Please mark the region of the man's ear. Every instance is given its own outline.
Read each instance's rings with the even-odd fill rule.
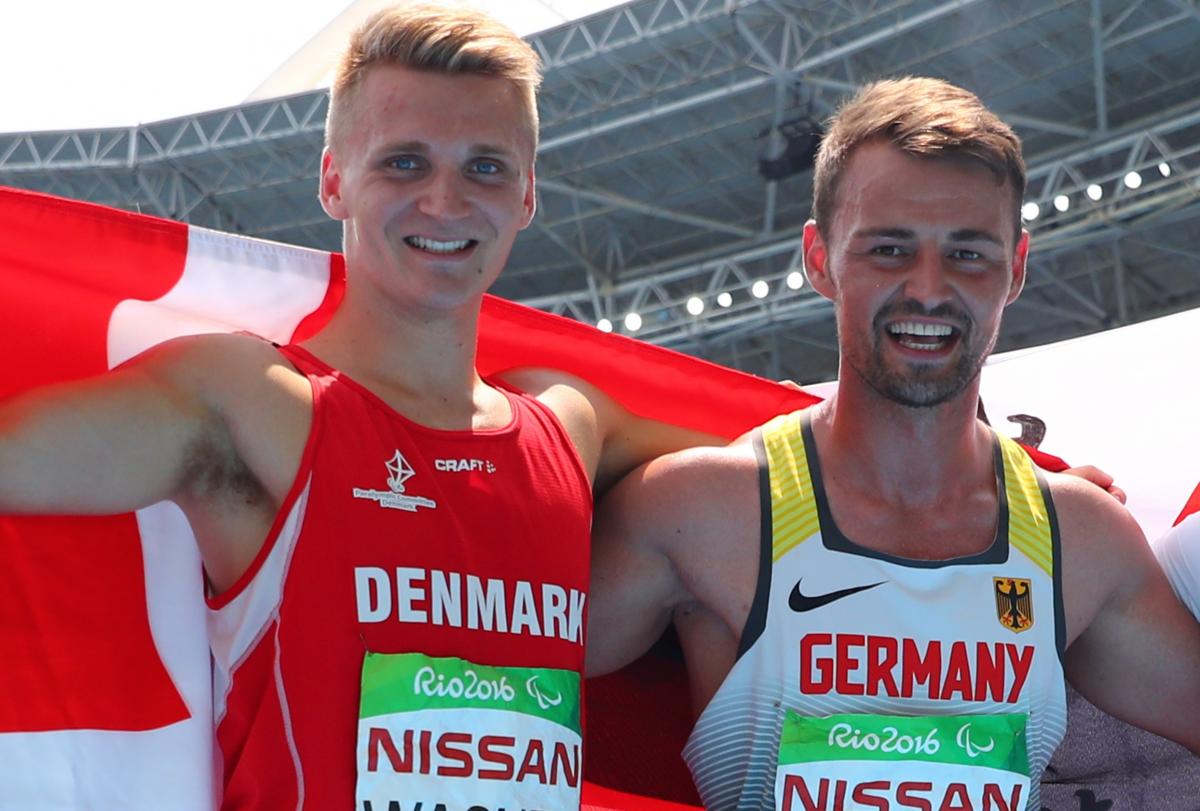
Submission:
[[[321,206],[330,217],[336,220],[345,220],[348,216],[347,209],[341,197],[341,175],[330,147],[326,146],[322,153],[318,195]]]
[[[1011,305],[1019,296],[1022,291],[1026,278],[1027,260],[1030,242],[1030,233],[1022,228],[1014,253],[1011,270],[1010,290],[1005,302],[1006,306]]]
[[[536,213],[536,174],[535,167],[531,165],[527,174],[526,181],[526,186],[523,203],[524,207],[524,216],[521,225],[522,230],[529,226],[533,219]]]
[[[827,299],[833,300],[836,295],[836,285],[829,271],[827,260],[827,249],[824,239],[815,221],[810,219],[804,226],[803,237],[803,245],[804,267],[808,280],[814,290]]]

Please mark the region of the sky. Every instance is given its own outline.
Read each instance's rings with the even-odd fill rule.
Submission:
[[[235,105],[244,101],[263,81],[353,3],[346,0],[30,0],[4,0],[5,38],[0,53],[0,132],[124,127]],[[475,5],[493,6],[499,16],[524,35],[615,4],[614,0],[475,0]]]

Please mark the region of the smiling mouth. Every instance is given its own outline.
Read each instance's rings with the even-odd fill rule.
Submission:
[[[886,326],[886,333],[901,346],[907,349],[928,352],[934,352],[948,348],[959,338],[960,330],[947,324],[936,324],[900,321]]]
[[[450,240],[443,241],[419,236],[411,236],[404,239],[405,243],[411,247],[429,253],[445,256],[464,252],[474,247],[478,242],[470,239]]]

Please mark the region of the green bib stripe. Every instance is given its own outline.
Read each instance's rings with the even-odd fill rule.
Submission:
[[[573,671],[541,668],[499,667],[480,665],[455,657],[434,658],[419,654],[390,654],[368,653],[363,664],[360,716],[365,718],[423,710],[485,709],[507,711],[541,718],[561,725],[577,733],[580,729],[579,708],[579,674]]]
[[[1000,769],[1029,776],[1025,734],[1026,718],[1023,714],[961,715],[918,717],[853,714],[837,714],[824,717],[805,717],[789,711],[784,723],[779,758],[781,763],[798,763],[828,760],[858,760],[872,762],[920,762]]]

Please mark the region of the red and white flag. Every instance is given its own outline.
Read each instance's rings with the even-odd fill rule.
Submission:
[[[3,811],[70,808],[211,810],[214,800],[209,666],[199,560],[187,526],[177,508],[163,503],[131,515],[102,518],[0,518],[0,802]],[[247,330],[282,343],[317,331],[339,303],[345,282],[340,255],[270,243],[27,192],[0,189],[0,335],[7,362],[0,398],[35,386],[102,373],[160,340],[185,334]],[[984,399],[994,423],[1017,413],[1036,415],[1047,424],[1046,448],[1074,462],[1092,463],[1114,473],[1151,538],[1169,526],[1197,475],[1193,461],[1200,457],[1195,364],[1189,360],[1200,335],[1200,311],[994,359],[984,374]],[[600,385],[634,413],[732,438],[775,414],[810,405],[815,396],[491,297],[483,310],[478,361],[484,375],[523,365],[561,368]],[[662,809],[673,807],[591,787],[584,798],[597,809]]]
[[[0,518],[0,772],[0,809],[94,808],[204,810],[214,806],[209,660],[205,636],[200,563],[188,527],[174,505],[160,504],[133,514],[102,518]],[[345,280],[341,256],[223,234],[107,208],[0,188],[0,340],[6,348],[6,373],[0,381],[0,399],[31,387],[103,373],[161,340],[187,334],[248,330],[278,342],[296,341],[318,330],[339,303]],[[815,398],[764,381],[500,300],[488,299],[483,316],[478,364],[485,375],[523,365],[556,366],[604,384],[633,412],[732,437],[773,414],[810,404]]]

